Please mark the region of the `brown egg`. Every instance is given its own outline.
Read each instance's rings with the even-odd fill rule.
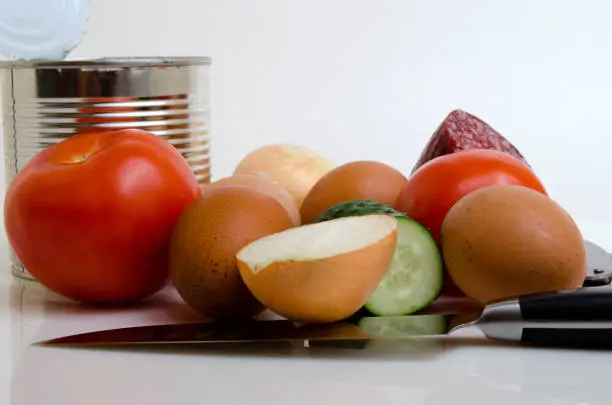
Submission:
[[[456,284],[466,295],[483,304],[496,300],[526,294],[580,288],[586,275],[586,253],[581,233],[570,215],[552,199],[534,190],[520,186],[497,185],[483,188],[467,195],[457,202],[448,213],[442,225],[441,238],[443,257],[449,273]]]
[[[258,239],[293,227],[293,223],[288,213],[278,201],[266,194],[245,186],[222,186],[206,192],[183,212],[175,227],[169,247],[169,261],[171,278],[179,294],[195,310],[211,318],[218,319],[249,317],[261,312],[264,308],[252,295],[244,284],[237,268],[236,257],[237,252],[248,244]]]
[[[292,195],[279,183],[275,181],[269,176],[265,174],[234,174],[234,175],[219,179],[203,187],[205,191],[221,186],[235,185],[240,186],[248,186],[269,195],[277,200],[287,211],[292,219],[295,226],[299,226],[301,222],[300,217],[299,210],[296,202]]]
[[[355,199],[362,199],[375,201],[387,205],[393,205],[407,181],[406,177],[396,169],[383,163],[374,161],[354,161],[340,166],[330,171],[317,182],[305,198],[301,207],[300,212],[303,224],[310,224],[327,209],[338,203]]]

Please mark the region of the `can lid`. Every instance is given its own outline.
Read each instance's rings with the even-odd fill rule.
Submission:
[[[84,35],[89,16],[89,0],[20,0],[0,2],[0,52],[11,59],[26,60],[57,60],[64,59],[69,52],[79,44]]]
[[[46,60],[18,61],[12,60],[4,61],[0,61],[0,69],[8,69],[31,68],[39,70],[49,69],[78,70],[102,70],[106,71],[136,68],[163,68],[193,66],[206,66],[212,64],[212,58],[205,56],[139,56],[137,57],[109,57],[81,59]]]

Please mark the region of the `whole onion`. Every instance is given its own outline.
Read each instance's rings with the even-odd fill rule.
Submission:
[[[310,190],[318,180],[336,166],[333,162],[316,152],[307,148],[295,145],[285,144],[276,144],[263,146],[249,153],[240,161],[233,174],[265,174],[283,186],[293,196],[299,208]]]

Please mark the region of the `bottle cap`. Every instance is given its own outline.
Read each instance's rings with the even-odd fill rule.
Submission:
[[[79,44],[84,35],[89,15],[89,0],[0,0],[0,53],[12,59],[23,60],[63,60],[71,50]]]

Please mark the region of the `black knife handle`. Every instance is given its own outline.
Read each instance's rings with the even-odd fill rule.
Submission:
[[[521,341],[542,346],[550,346],[580,348],[612,348],[612,288],[598,288],[585,288],[577,290],[532,295],[519,298],[523,327]]]
[[[532,344],[539,346],[554,347],[578,348],[587,349],[608,349],[612,348],[612,329],[601,329],[595,328],[591,329],[579,328],[559,329],[542,327],[540,328],[524,328],[522,333],[521,342]]]
[[[612,321],[612,288],[604,287],[599,288],[585,288],[569,291],[555,292],[524,296],[519,298],[519,304],[523,321],[531,320],[562,321]]]

